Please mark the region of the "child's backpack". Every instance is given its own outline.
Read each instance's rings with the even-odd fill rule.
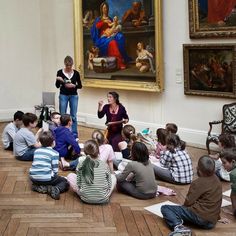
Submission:
[[[42,106],[41,109],[40,115],[38,121],[37,127],[40,128],[42,128],[43,124],[43,121],[48,122],[46,121],[50,120],[50,115],[49,108],[46,106]]]

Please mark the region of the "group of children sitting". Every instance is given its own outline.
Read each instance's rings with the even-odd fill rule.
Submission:
[[[29,176],[32,183],[32,190],[41,193],[46,193],[54,199],[59,199],[61,193],[66,191],[70,188],[77,193],[81,200],[87,203],[94,204],[107,203],[115,187],[121,192],[139,199],[150,199],[156,197],[157,189],[156,178],[174,184],[191,184],[183,206],[175,206],[165,205],[161,209],[164,218],[169,227],[174,230],[170,235],[191,235],[191,230],[183,226],[183,223],[192,223],[206,229],[212,229],[220,217],[220,212],[222,197],[222,189],[220,179],[231,182],[231,198],[234,217],[236,215],[236,151],[234,137],[229,134],[220,134],[219,141],[220,153],[215,155],[203,156],[198,160],[197,173],[199,178],[193,181],[193,170],[191,158],[185,149],[185,144],[176,133],[178,129],[176,125],[172,123],[167,124],[165,128],[156,129],[157,141],[153,140],[146,134],[142,133],[136,134],[135,128],[131,125],[125,125],[122,131],[123,141],[118,144],[123,159],[117,159],[112,147],[107,142],[102,131],[96,129],[92,134],[91,139],[86,141],[82,151],[71,130],[72,121],[70,115],[66,114],[61,115],[55,111],[51,115],[51,120],[47,131],[41,129],[34,135],[33,131],[37,124],[37,118],[35,114],[18,111],[14,115],[14,121],[8,124],[4,129],[2,136],[3,145],[6,150],[13,150],[16,159],[23,161],[33,161],[29,172]],[[74,170],[76,173],[70,173],[67,177],[59,176],[58,171],[59,165],[62,170]],[[115,174],[114,167],[121,171]]]

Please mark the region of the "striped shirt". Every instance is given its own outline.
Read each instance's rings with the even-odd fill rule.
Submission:
[[[89,185],[85,181],[84,177],[82,176],[81,171],[77,171],[77,183],[79,188],[81,200],[88,203],[95,204],[105,203],[109,201],[109,194],[111,190],[112,183],[111,182],[111,175],[110,170],[107,164],[102,161],[97,159],[96,161],[99,163],[98,167],[94,168],[94,179],[93,183]],[[80,157],[80,161],[78,165],[78,169],[82,166],[83,162],[82,160],[86,160],[84,159],[86,158]]]
[[[36,149],[34,153],[34,157],[32,165],[29,172],[30,178],[36,181],[51,181],[52,177],[54,177],[58,172],[59,153],[51,148],[52,147],[42,147],[37,149]]]
[[[160,162],[160,164],[164,167],[169,169],[171,173],[173,178],[176,182],[184,184],[191,183],[193,178],[193,170],[191,158],[185,150],[180,150],[180,148],[175,148],[175,153],[171,153],[169,150],[163,151],[161,151]]]

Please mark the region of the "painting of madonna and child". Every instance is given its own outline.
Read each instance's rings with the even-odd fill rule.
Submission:
[[[234,77],[235,71],[235,46],[225,45],[219,45],[215,46],[211,45],[184,45],[184,58],[185,80],[185,94],[214,96],[223,97],[235,97],[235,81]]]
[[[128,0],[109,0],[105,1],[93,0],[84,0],[82,3],[83,44],[84,70],[84,77],[91,79],[100,79],[126,81],[139,81],[152,82],[156,81],[156,56],[155,33],[155,23],[154,0],[144,0],[140,1]]]

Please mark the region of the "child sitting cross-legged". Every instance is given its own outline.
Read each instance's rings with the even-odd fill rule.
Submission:
[[[32,190],[42,193],[47,193],[54,199],[58,200],[60,197],[60,193],[67,191],[69,187],[69,185],[66,178],[62,177],[58,175],[58,171],[59,153],[53,149],[54,144],[55,146],[54,138],[51,131],[43,131],[39,136],[39,140],[42,146],[42,147],[37,149],[34,153],[34,157],[32,165],[29,172],[29,175],[32,182]]]
[[[117,187],[118,191],[120,191],[124,193],[132,196],[139,199],[150,199],[156,197],[157,186],[154,173],[153,167],[149,160],[149,153],[146,145],[140,142],[135,142],[132,146],[131,153],[131,157],[132,161],[127,164],[124,170],[121,174],[116,175],[117,181]]]
[[[180,139],[178,135],[171,133],[170,132],[167,136],[166,141],[166,149],[165,151],[161,151],[160,158],[160,166],[154,166],[154,170],[155,174],[158,179],[172,183],[179,184],[188,184],[192,182],[193,176],[193,171],[192,162],[190,157],[185,149],[185,142]]]
[[[183,225],[185,223],[190,223],[204,229],[212,229],[220,218],[221,205],[222,199],[222,188],[221,184],[219,180],[215,174],[215,164],[213,160],[208,156],[202,156],[198,162],[197,173],[199,178],[193,181],[190,187],[183,206],[165,205],[161,207],[161,211],[164,219],[169,227],[174,230],[174,231],[169,234],[169,236],[191,236],[191,230]]]
[[[233,215],[236,217],[236,148],[227,148],[229,149],[225,149],[220,153],[220,157],[223,165],[226,171],[230,172],[230,173],[231,191],[230,199],[231,197]]]
[[[98,204],[107,203],[114,188],[116,184],[116,180],[115,176],[111,174],[108,165],[103,161],[99,159],[99,147],[97,142],[93,140],[89,140],[84,143],[84,152],[86,156],[81,156],[79,159],[79,163],[77,167],[76,174],[70,173],[67,177],[69,183],[73,191],[77,193],[81,199],[83,201],[87,203],[94,204]]]

